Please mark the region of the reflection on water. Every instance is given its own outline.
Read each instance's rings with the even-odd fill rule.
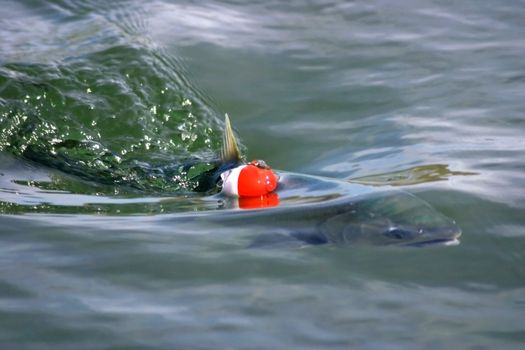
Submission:
[[[471,172],[454,171],[450,170],[448,165],[444,164],[432,164],[428,165],[418,166],[412,168],[390,173],[380,174],[349,179],[348,181],[363,184],[375,186],[383,186],[387,185],[394,186],[404,186],[431,182],[448,180],[451,176],[465,176],[478,175],[477,173]]]

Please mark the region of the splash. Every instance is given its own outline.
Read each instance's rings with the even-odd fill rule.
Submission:
[[[195,91],[178,76],[170,60],[147,48],[119,46],[60,63],[50,64],[6,64],[0,67],[0,151],[4,151],[89,180],[105,184],[123,185],[145,191],[172,192],[191,190],[195,185],[191,180],[193,175],[206,169],[221,141],[221,122]]]

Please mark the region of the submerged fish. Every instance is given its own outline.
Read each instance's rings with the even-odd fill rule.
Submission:
[[[380,190],[367,186],[307,175],[279,172],[280,177],[279,186],[276,192],[280,199],[278,207],[247,210],[232,209],[194,213],[175,214],[161,219],[163,223],[174,228],[175,232],[227,232],[234,235],[254,237],[250,247],[294,247],[323,244],[344,245],[352,244],[418,246],[441,245],[454,245],[459,243],[458,238],[461,234],[461,229],[453,220],[438,212],[426,202],[407,192],[396,190]],[[221,193],[215,196],[224,201],[224,207],[233,208],[238,199],[230,197]]]
[[[248,213],[236,210],[225,211],[218,215],[198,215],[179,217],[177,223],[198,221],[203,222],[210,221],[215,224],[226,225],[233,230],[264,232],[253,244],[257,245],[278,245],[292,243],[323,244],[327,243],[342,244],[367,243],[377,245],[404,245],[457,244],[462,231],[455,222],[435,210],[427,203],[413,195],[399,190],[382,190],[374,187],[319,177],[283,172],[276,174],[263,161],[254,161],[244,165],[227,116],[221,164],[205,175],[214,177],[222,190],[218,196],[224,202],[226,207],[257,208],[280,206],[280,208],[252,210]],[[247,167],[252,169],[242,178],[243,172]],[[245,187],[253,187],[257,190],[247,191]]]
[[[228,232],[253,238],[251,246],[297,246],[317,244],[330,244],[415,245],[456,244],[461,231],[457,224],[434,209],[427,203],[413,195],[397,189],[387,189],[359,183],[273,170],[262,161],[244,162],[228,118],[226,118],[223,146],[220,158],[206,163],[205,170],[191,177],[196,184],[194,189],[203,193],[186,199],[187,195],[173,197],[191,204],[185,205],[191,212],[183,212],[179,209],[174,209],[172,214],[156,216],[153,222],[161,223],[161,227],[170,227],[176,232]],[[33,153],[41,162],[74,174],[85,175],[83,167],[72,166],[66,159]],[[72,142],[63,146],[78,153],[85,149]],[[49,192],[43,197],[47,204],[59,193]],[[63,201],[62,197],[56,199],[58,212],[63,213]],[[83,209],[93,198],[84,196],[81,204]],[[104,199],[97,196],[97,203],[115,201],[110,197]],[[190,163],[186,167],[199,167],[198,163]],[[170,199],[163,196],[158,205]],[[90,174],[89,179],[100,173],[95,171]],[[105,179],[113,179],[110,173]],[[115,186],[123,183],[114,181]],[[205,211],[195,212],[196,208]],[[120,220],[118,216],[111,220]]]

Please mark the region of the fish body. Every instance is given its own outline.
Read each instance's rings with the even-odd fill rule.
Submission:
[[[221,166],[228,164],[227,170],[215,176],[222,187],[221,191],[217,196],[224,206],[233,210],[224,210],[220,215],[199,217],[199,220],[211,220],[216,224],[227,225],[233,229],[255,231],[261,233],[255,245],[278,244],[292,240],[308,244],[331,244],[340,245],[364,243],[376,245],[414,245],[455,244],[462,231],[455,222],[437,211],[424,201],[405,191],[379,188],[345,181],[285,172],[275,172],[262,161],[244,164],[227,115],[223,149],[221,153],[222,163],[214,172],[220,172]],[[261,187],[260,192],[247,194],[243,192],[239,175],[248,165],[253,167],[252,181],[262,183],[270,176],[275,183]],[[256,209],[248,212],[231,208]]]
[[[280,188],[277,192],[281,199],[281,213],[260,213],[261,217],[267,215],[272,225],[294,227],[289,233],[293,237],[306,243],[328,243],[340,245],[365,243],[375,245],[419,245],[456,243],[462,231],[455,221],[436,211],[430,204],[407,192],[395,189],[386,190],[329,179],[299,174],[282,173]]]
[[[183,207],[188,213],[175,208],[171,214],[159,215],[154,218],[154,222],[162,223],[161,227],[171,227],[174,232],[228,232],[250,237],[253,246],[295,246],[325,244],[341,245],[354,244],[389,245],[430,245],[455,243],[462,232],[457,224],[437,211],[424,201],[407,192],[359,183],[273,170],[261,161],[246,163],[242,158],[228,118],[226,120],[224,146],[219,159],[213,162],[199,163],[198,159],[187,163],[187,169],[203,169],[191,177],[198,185],[192,189],[203,193],[186,193],[174,196],[172,200],[187,203]],[[41,163],[99,183],[107,182],[113,185],[131,186],[142,189],[141,182],[136,183],[125,181],[129,176],[114,176],[119,164],[90,171],[83,171],[92,163],[72,162],[70,158],[77,159],[92,158],[92,145],[75,142],[65,142],[62,146],[63,152],[57,155],[48,155],[44,153],[28,153]],[[252,178],[263,191],[255,195],[238,189],[227,188],[231,173],[235,170],[249,167],[254,170]],[[158,179],[167,183],[171,178],[170,172],[177,174],[179,167],[158,169]],[[63,211],[63,200],[60,193],[46,193],[45,202],[52,202],[55,196],[60,207],[59,212]],[[101,161],[112,156],[103,149],[96,158],[106,165],[114,163]],[[79,201],[92,201],[93,197],[77,196]],[[149,167],[137,165],[147,175],[151,171]],[[111,197],[105,199],[96,196],[96,202],[116,200]],[[271,175],[271,181],[267,187],[265,181]],[[162,202],[169,198],[164,192]],[[14,186],[12,181],[8,181],[9,186]],[[126,222],[132,219],[126,216]]]
[[[444,245],[457,244],[461,231],[456,222],[440,213],[425,201],[408,192],[396,189],[384,189],[327,178],[287,172],[277,171],[280,178],[278,187],[274,193],[279,197],[279,205],[248,210],[239,209],[238,198],[219,193],[211,197],[220,202],[221,210],[177,215],[165,218],[172,222],[175,232],[225,231],[234,235],[251,237],[251,247],[295,247],[309,245],[329,244],[338,246],[357,245],[369,245],[384,246],[389,245],[412,246]]]

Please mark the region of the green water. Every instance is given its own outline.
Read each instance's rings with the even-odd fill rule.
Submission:
[[[464,1],[456,4],[432,1],[372,2],[321,1],[180,3],[173,1],[2,1],[0,16],[0,345],[1,349],[266,349],[270,348],[459,349],[521,349],[525,340],[525,55],[525,2]],[[414,194],[439,212],[455,220],[463,232],[460,245],[417,249],[366,244],[296,248],[252,249],[254,225],[216,225],[213,220],[180,221],[196,210],[219,219],[224,204],[217,197],[192,193],[192,176],[206,168],[220,150],[223,114],[229,112],[248,159],[261,158],[276,169],[357,182],[373,190],[394,187]],[[285,213],[307,197],[299,192],[284,198],[274,220],[257,222],[259,230],[287,225]],[[205,168],[186,166],[196,162]]]

